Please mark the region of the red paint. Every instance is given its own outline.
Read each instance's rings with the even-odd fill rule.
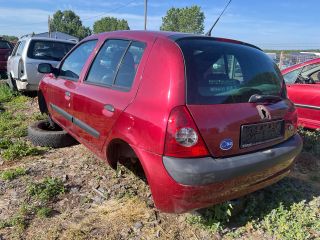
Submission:
[[[302,126],[306,128],[315,129],[320,129],[320,83],[314,84],[295,84],[287,84],[287,88],[288,96],[293,103],[298,105],[296,106],[298,115],[298,125]],[[309,65],[316,64],[320,64],[320,57],[303,63],[292,66],[281,71],[283,75],[291,72],[295,70]],[[301,107],[301,105],[304,105],[316,107],[319,109]]]
[[[81,73],[79,81],[72,81],[60,78],[56,78],[51,74],[45,75],[39,86],[48,104],[52,103],[93,128],[100,133],[100,137],[94,137],[87,132],[63,118],[49,107],[49,111],[54,120],[98,156],[106,160],[106,155],[109,144],[112,140],[119,139],[128,143],[135,152],[141,162],[151,189],[155,204],[161,210],[167,212],[184,212],[192,209],[204,207],[243,195],[261,188],[278,180],[286,174],[293,159],[288,160],[286,164],[261,172],[219,183],[203,186],[185,186],[174,181],[167,172],[161,159],[170,146],[166,147],[166,141],[168,122],[171,113],[185,118],[185,123],[190,127],[194,127],[199,135],[199,148],[191,152],[192,158],[207,155],[219,157],[255,151],[279,143],[278,141],[244,149],[238,149],[240,124],[256,123],[261,121],[255,104],[250,103],[211,105],[186,105],[186,90],[184,60],[180,49],[175,42],[167,37],[173,34],[166,32],[120,31],[93,35],[84,40],[93,39],[99,39],[95,49],[89,57]],[[110,38],[138,40],[145,43],[146,47],[131,89],[127,92],[109,88],[88,84],[84,80],[94,58],[105,40]],[[289,100],[284,100],[274,104],[264,104],[274,119],[284,119],[287,124],[295,122],[296,117],[294,108]],[[227,137],[233,139],[235,147],[227,153],[219,149],[219,142]],[[112,104],[114,108],[113,114],[103,107],[108,104]],[[181,127],[182,119],[176,127]],[[234,43],[241,44],[241,42],[230,40]],[[228,41],[224,39],[215,39],[219,41]],[[173,112],[178,106],[178,113]],[[290,135],[286,132],[285,139]],[[66,97],[65,92],[71,93]]]

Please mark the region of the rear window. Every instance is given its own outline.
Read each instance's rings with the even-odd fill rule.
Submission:
[[[61,60],[71,49],[75,44],[71,43],[58,42],[50,41],[31,41],[28,52],[28,57],[34,59],[38,59],[56,61],[61,61]]]
[[[11,46],[9,42],[5,41],[0,41],[0,49],[11,49]]]
[[[252,47],[238,44],[205,39],[182,39],[177,42],[183,53],[185,61],[187,84],[187,104],[213,104],[236,103],[247,102],[253,94],[281,96],[281,88],[283,80],[279,69],[271,59],[261,51]]]

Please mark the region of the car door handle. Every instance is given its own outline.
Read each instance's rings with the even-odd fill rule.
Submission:
[[[70,97],[71,95],[72,94],[68,91],[66,91],[65,94],[65,96]]]
[[[110,104],[106,104],[104,107],[104,109],[108,110],[110,112],[114,112],[115,110],[114,106]]]

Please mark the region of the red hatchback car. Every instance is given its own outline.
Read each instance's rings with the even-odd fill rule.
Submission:
[[[301,126],[312,129],[320,129],[320,58],[319,58],[302,63],[292,66],[283,70],[282,71],[287,87],[288,96],[295,105],[297,109],[298,117],[298,124]]]
[[[282,75],[274,63],[257,47],[239,41],[186,34],[165,32],[119,31],[93,35],[83,40],[63,59],[58,67],[54,68],[48,64],[40,64],[38,70],[42,73],[47,73],[39,85],[40,111],[49,113],[51,119],[101,158],[107,160],[111,166],[116,167],[118,161],[124,157],[139,159],[151,189],[155,205],[162,211],[179,213],[208,206],[241,196],[276,182],[289,173],[291,164],[302,149],[302,141],[296,131],[297,117],[295,107],[287,97]]]

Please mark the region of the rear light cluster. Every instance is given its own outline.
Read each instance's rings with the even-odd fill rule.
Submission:
[[[172,110],[168,120],[167,130],[166,135],[164,155],[169,156],[181,158],[198,157],[208,156],[209,154],[208,150],[189,112],[185,106],[178,106]]]

